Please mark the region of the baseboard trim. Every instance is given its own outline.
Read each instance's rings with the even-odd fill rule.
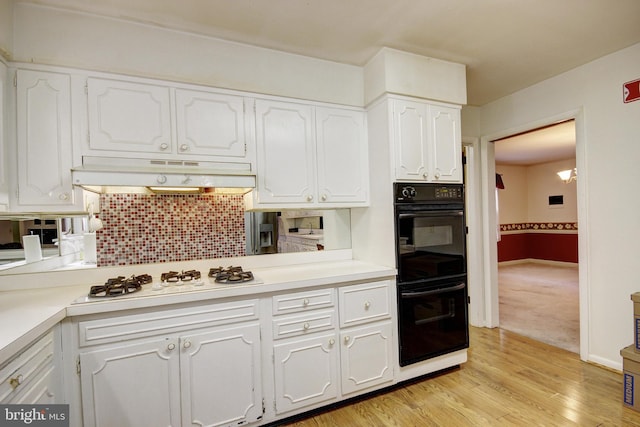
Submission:
[[[503,266],[520,264],[531,263],[549,265],[564,267],[574,267],[578,266],[578,263],[559,261],[548,260],[528,258],[527,259],[523,259],[506,261],[498,262],[498,266]]]

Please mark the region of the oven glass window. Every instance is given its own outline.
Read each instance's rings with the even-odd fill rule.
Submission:
[[[397,234],[399,281],[403,283],[448,276],[465,274],[466,270],[465,253],[465,246],[466,236],[463,216],[461,211],[443,212],[435,214],[422,214],[416,213],[398,215]]]

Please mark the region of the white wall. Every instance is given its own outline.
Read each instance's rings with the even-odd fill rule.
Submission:
[[[528,221],[528,192],[527,167],[520,166],[496,165],[496,173],[502,174],[502,178],[505,185],[505,189],[498,190],[499,212],[499,224],[505,224],[522,223]]]
[[[589,314],[581,323],[581,328],[587,327],[588,335],[581,335],[581,350],[586,359],[620,369],[621,361],[619,350],[633,342],[633,307],[629,294],[640,290],[637,270],[640,199],[637,195],[637,184],[640,180],[640,168],[637,163],[640,158],[640,101],[624,105],[622,98],[622,83],[640,78],[640,43],[495,101],[481,108],[480,136],[486,137],[505,136],[516,130],[523,130],[575,110],[581,111],[576,130],[578,142],[577,159],[579,174],[578,191],[580,242],[581,315]]]
[[[364,106],[363,68],[224,41],[218,39],[141,24],[77,13],[30,4],[20,3],[15,5],[13,57],[15,61],[67,66],[188,82],[241,90],[349,105]]]
[[[574,181],[567,184],[562,181],[556,173],[561,170],[572,169],[575,167],[575,160],[572,159],[531,166],[527,168],[527,176],[528,190],[527,192],[528,222],[577,222],[577,213],[576,182]],[[564,203],[560,206],[549,206],[548,201],[549,196],[562,195]]]
[[[0,57],[8,58],[11,51],[13,31],[13,0],[0,0]]]

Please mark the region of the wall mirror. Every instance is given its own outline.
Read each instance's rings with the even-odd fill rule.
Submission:
[[[88,228],[89,216],[66,217],[66,216],[6,215],[0,218],[0,275],[16,274],[88,268],[96,268],[96,262],[86,262],[83,255],[84,245],[83,235]],[[347,249],[351,247],[350,232],[350,209],[345,209],[308,211],[296,210],[277,212],[245,212],[246,255],[251,256],[263,254],[303,252],[322,250]],[[41,260],[26,262],[23,236],[38,236],[40,242]]]

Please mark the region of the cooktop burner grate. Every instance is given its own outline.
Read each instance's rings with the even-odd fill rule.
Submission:
[[[250,281],[254,279],[252,272],[248,271],[243,271],[242,267],[236,266],[231,266],[226,268],[220,267],[210,269],[208,276],[214,279],[216,283],[239,283],[246,282]]]
[[[180,281],[187,282],[193,280],[197,280],[201,278],[201,272],[194,270],[190,270],[186,271],[183,271],[180,273],[172,271],[165,273],[161,273],[161,281],[169,283],[176,283]]]
[[[152,276],[145,274],[137,276],[133,275],[127,279],[123,276],[119,276],[115,278],[111,278],[106,281],[104,285],[95,285],[90,288],[89,297],[114,297],[132,293],[141,290],[143,284],[147,284],[152,282]]]

